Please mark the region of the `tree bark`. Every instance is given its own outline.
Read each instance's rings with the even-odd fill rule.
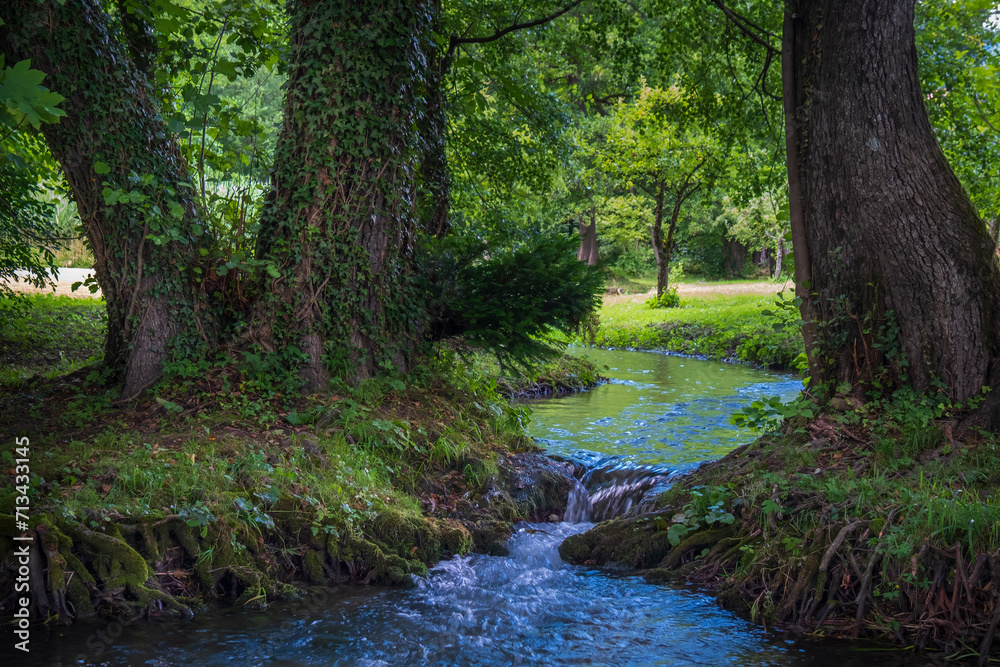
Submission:
[[[828,0],[797,0],[786,17],[785,38],[792,52],[783,64],[794,68],[785,89],[792,112],[788,159],[790,183],[801,183],[801,219],[797,221],[793,189],[792,216],[797,286],[808,291],[812,322],[823,322],[810,346],[813,384],[833,389],[845,383],[861,398],[873,380],[885,381],[887,374],[921,392],[938,386],[952,400],[965,401],[992,383],[998,348],[998,313],[1000,309],[1000,277],[987,230],[939,148],[930,125],[919,86],[913,24],[915,0],[872,0],[847,4]],[[987,420],[996,427],[996,409]]]
[[[266,284],[267,297],[258,305],[256,337],[268,350],[305,353],[300,372],[309,391],[324,390],[331,375],[354,381],[392,370],[407,371],[418,315],[412,281],[412,244],[415,231],[415,175],[419,152],[416,120],[426,61],[423,50],[430,27],[430,12],[425,5],[398,0],[353,2],[346,0],[294,0],[289,3],[291,53],[285,103],[285,119],[276,151],[272,194],[262,216],[259,255],[277,275]]]
[[[579,226],[580,244],[578,252],[578,260],[582,261],[592,266],[596,265],[599,260],[599,251],[597,243],[596,222],[596,207],[591,207],[589,214],[590,219],[589,223],[585,225],[581,223]]]
[[[450,54],[440,54],[432,42],[427,48],[427,64],[424,83],[426,104],[423,113],[418,119],[422,150],[420,167],[421,185],[418,201],[421,223],[424,230],[436,238],[441,238],[447,233],[449,224],[451,184],[446,148],[447,120],[444,79],[451,66]],[[433,0],[432,5],[436,21],[440,21],[440,0]]]
[[[651,242],[657,267],[657,280],[656,297],[660,298],[666,290],[668,281],[669,263],[669,256],[664,247],[662,235],[663,208],[665,192],[663,184],[658,184],[655,196],[655,203],[654,224],[650,229]]]
[[[198,264],[198,249],[207,243],[187,174],[187,166],[165,124],[148,77],[134,65],[113,23],[96,0],[10,0],[0,4],[0,48],[10,63],[30,58],[32,66],[46,73],[46,86],[66,97],[62,107],[67,114],[59,123],[42,127],[49,148],[62,167],[71,188],[95,258],[95,273],[107,305],[108,325],[105,343],[105,362],[112,371],[112,380],[123,382],[122,398],[135,396],[158,379],[175,343],[197,340],[202,301],[187,273]]]

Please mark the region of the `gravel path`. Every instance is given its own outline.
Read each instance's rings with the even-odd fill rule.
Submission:
[[[773,294],[784,289],[790,289],[794,285],[790,280],[782,284],[770,281],[764,281],[723,284],[706,282],[702,283],[678,283],[678,293],[683,296],[729,295],[744,294]],[[61,268],[58,273],[58,277],[55,281],[55,289],[49,287],[41,289],[22,282],[9,283],[15,291],[27,293],[52,293],[80,298],[101,298],[100,290],[92,295],[87,288],[82,287],[75,292],[71,291],[71,284],[81,281],[94,272],[90,269]],[[612,304],[627,300],[640,301],[644,300],[649,296],[642,294],[632,294],[628,295],[608,295],[604,297],[605,303]]]
[[[15,292],[36,294],[45,293],[70,296],[77,298],[98,298],[102,296],[99,290],[92,295],[87,288],[82,286],[75,292],[70,288],[74,282],[81,282],[94,273],[92,269],[66,268],[59,268],[58,277],[54,279],[55,287],[37,288],[30,284],[24,282],[6,281]],[[28,275],[23,271],[16,271],[17,276],[23,276]]]
[[[691,283],[677,283],[678,293],[682,296],[699,296],[752,294],[769,295],[775,294],[783,289],[790,290],[794,287],[793,281],[789,280],[784,283],[780,283],[766,280],[762,281],[733,283],[713,283],[709,282]],[[653,290],[646,294],[608,295],[604,296],[604,305],[612,305],[626,301],[643,302],[653,294]]]

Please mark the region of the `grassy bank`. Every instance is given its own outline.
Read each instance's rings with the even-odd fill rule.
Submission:
[[[30,481],[0,486],[0,561],[9,562],[15,546],[17,497],[26,489],[31,500],[27,534],[35,537],[39,558],[31,563],[33,579],[45,584],[34,593],[40,615],[66,622],[77,617],[189,613],[210,598],[227,598],[248,606],[295,594],[298,585],[349,580],[402,585],[444,556],[472,551],[500,553],[517,520],[558,518],[564,509],[570,479],[563,467],[544,458],[523,432],[524,412],[508,403],[505,395],[545,385],[581,386],[593,381],[595,373],[575,360],[554,363],[543,376],[523,375],[499,379],[483,375],[487,362],[466,365],[445,350],[431,357],[406,379],[367,380],[356,387],[340,385],[329,394],[299,397],[250,352],[191,364],[144,398],[121,406],[98,382],[98,369],[83,365],[99,355],[101,303],[33,296],[41,306],[2,334],[14,360],[0,388],[0,419],[7,448],[0,454],[5,469],[15,469],[15,458],[30,459]],[[0,568],[0,600],[10,601],[15,577]],[[29,437],[28,450],[16,452],[13,438]]]
[[[619,563],[646,571],[648,581],[676,578],[713,587],[723,603],[767,624],[823,636],[893,639],[903,646],[944,651],[951,656],[998,655],[994,641],[1000,621],[1000,450],[995,436],[970,436],[965,442],[953,439],[946,420],[934,422],[934,406],[899,402],[792,421],[777,431],[687,475],[659,499],[659,509],[643,516],[611,521],[565,541],[560,550],[569,562],[596,564]]]
[[[684,296],[679,308],[651,309],[645,305],[645,295],[635,296],[606,297],[599,313],[599,325],[587,342],[599,347],[630,348],[645,350],[661,350],[777,369],[791,369],[803,349],[801,336],[791,317],[775,305],[776,297],[753,294],[718,294],[714,295]],[[781,315],[765,315],[765,310]]]

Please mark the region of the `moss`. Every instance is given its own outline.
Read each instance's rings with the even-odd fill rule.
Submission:
[[[497,556],[509,556],[509,551],[505,546],[514,531],[512,523],[500,520],[483,520],[474,522],[463,522],[473,539],[473,547],[476,552]]]
[[[74,570],[74,575],[69,578],[66,587],[66,596],[68,601],[72,606],[73,612],[76,618],[85,618],[95,615],[95,609],[91,599],[91,591],[84,582],[83,578],[77,574],[82,570]]]
[[[473,537],[468,528],[459,521],[447,519],[442,519],[437,522],[441,537],[441,546],[444,551],[457,555],[464,555],[469,553],[475,548],[475,542]]]
[[[654,584],[663,584],[668,582],[673,574],[672,571],[666,568],[655,568],[648,571],[642,576],[647,583]]]
[[[326,555],[325,550],[311,548],[305,555],[303,559],[303,564],[308,578],[311,583],[318,584],[322,584],[326,582],[327,578],[324,570],[324,566]]]
[[[564,560],[571,563],[604,565],[609,564],[622,564],[636,568],[644,568],[659,564],[671,549],[666,531],[656,530],[654,523],[649,521],[638,522],[632,518],[613,520],[601,523],[585,533],[570,536],[559,546],[559,551]]]
[[[731,536],[735,530],[729,527],[719,529],[698,531],[687,537],[669,553],[662,563],[663,567],[670,570],[676,569],[684,555],[695,549],[713,546],[722,540]]]

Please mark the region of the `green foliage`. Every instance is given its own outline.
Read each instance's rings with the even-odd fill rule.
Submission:
[[[495,355],[502,366],[521,365],[548,358],[558,352],[555,333],[571,334],[596,307],[604,279],[598,270],[577,260],[575,256],[575,242],[568,238],[539,235],[510,250],[490,249],[454,240],[428,250],[424,265],[424,287],[432,312],[437,314],[428,327],[429,336],[434,340],[462,334],[466,341]]]
[[[58,106],[65,98],[41,85],[46,74],[30,68],[30,61],[26,60],[15,63],[13,67],[5,67],[5,57],[0,53],[0,126],[4,127],[2,140],[6,138],[10,132],[26,123],[37,130],[44,123],[58,122],[59,118],[67,114]]]
[[[681,306],[681,300],[677,290],[677,286],[675,285],[666,290],[660,297],[654,296],[645,301],[646,306],[653,309],[672,308],[676,308]]]
[[[47,273],[54,265],[53,247],[56,243],[58,231],[52,220],[50,206],[39,197],[40,185],[45,176],[44,171],[38,164],[37,155],[42,150],[38,138],[27,131],[31,128],[38,129],[42,124],[56,122],[66,113],[57,106],[65,99],[43,86],[44,73],[30,68],[30,62],[26,60],[15,63],[13,67],[5,67],[5,57],[0,53],[0,311],[5,314],[3,321],[7,323],[30,302],[11,289],[8,283],[21,280],[42,288],[48,282]],[[19,275],[17,271],[25,271],[26,275]]]
[[[1000,109],[1000,91],[996,84],[1000,66],[1000,56],[994,46],[1000,36],[1000,27],[995,19],[996,4],[988,0],[923,0],[917,5],[915,26],[921,84],[929,117],[945,155],[995,236],[1000,215],[996,166],[1000,161],[997,149],[1000,130],[997,114]]]
[[[678,546],[686,535],[716,524],[731,525],[736,521],[731,510],[743,502],[736,498],[729,488],[722,486],[707,487],[696,486],[690,489],[690,500],[667,522],[664,517],[656,517],[655,522],[657,531],[666,531],[668,540],[672,546]]]
[[[770,396],[753,402],[730,417],[730,422],[736,426],[749,428],[755,431],[765,432],[774,431],[786,420],[800,417],[810,419],[816,415],[816,404],[808,397],[804,398],[800,397],[784,403],[779,396]]]

